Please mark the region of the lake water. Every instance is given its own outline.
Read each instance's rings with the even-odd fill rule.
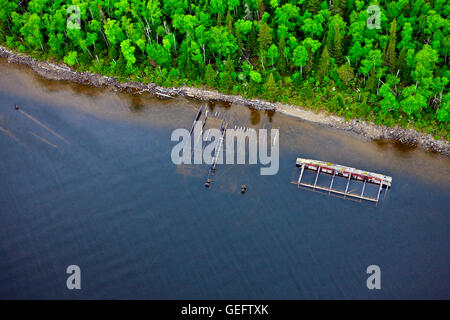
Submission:
[[[450,298],[450,158],[389,142],[369,142],[347,133],[278,114],[252,111],[244,106],[215,104],[213,111],[227,116],[232,124],[255,128],[280,128],[280,167],[277,176],[260,176],[260,165],[218,165],[211,189],[204,188],[208,166],[176,166],[169,160],[174,143],[169,138],[175,128],[190,128],[200,102],[183,99],[161,101],[148,96],[136,96],[72,84],[42,80],[25,67],[13,66],[0,60],[0,298],[62,299],[95,298],[184,299],[382,299]],[[296,157],[319,159],[393,176],[393,185],[377,206],[300,189],[290,182],[297,179],[299,171],[295,166]],[[73,263],[81,268],[81,290],[68,290],[66,268]],[[370,264],[381,267],[381,290],[368,290],[366,269]],[[249,186],[246,194],[239,193],[241,184]],[[15,102],[22,108],[14,111]]]

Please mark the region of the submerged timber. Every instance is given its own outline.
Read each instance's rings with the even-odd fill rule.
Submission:
[[[297,106],[254,99],[247,99],[237,95],[224,94],[217,91],[188,87],[170,88],[161,87],[153,83],[147,84],[136,82],[120,82],[114,77],[109,77],[91,73],[75,71],[62,63],[56,64],[37,60],[29,56],[18,54],[0,45],[0,57],[7,59],[8,63],[15,63],[29,66],[41,77],[51,80],[59,80],[70,81],[85,85],[104,88],[111,88],[117,91],[123,91],[133,94],[141,94],[145,92],[159,98],[170,98],[178,96],[205,101],[213,101],[240,104],[258,110],[275,111],[301,119],[354,133],[369,140],[391,139],[408,145],[418,145],[426,149],[446,155],[450,155],[450,142],[445,140],[435,140],[432,135],[420,133],[412,129],[407,130],[398,126],[394,127],[381,126],[356,119],[348,121],[340,117],[311,111]]]
[[[296,165],[302,168],[297,182],[298,186],[303,186],[315,189],[331,192],[364,200],[372,201],[378,203],[381,192],[384,186],[387,189],[392,185],[392,177],[377,173],[370,172],[349,167],[335,164],[318,160],[307,159],[301,158],[297,158]],[[377,197],[375,198],[364,196],[364,194],[366,183],[378,184],[379,186]],[[349,184],[352,179],[362,181],[363,185],[361,194],[349,193]],[[310,184],[302,182],[302,179],[305,169],[317,171],[314,184]],[[331,174],[332,178],[330,185],[328,188],[317,185],[318,178],[320,173]],[[345,191],[340,191],[333,188],[334,178],[337,176],[347,178],[347,182]]]

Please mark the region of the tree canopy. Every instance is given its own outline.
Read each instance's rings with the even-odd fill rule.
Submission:
[[[0,0],[0,42],[4,45],[39,58],[63,61],[73,68],[168,86],[185,85],[214,87],[222,91],[309,106],[313,108],[326,108],[342,116],[364,118],[380,124],[412,126],[449,139],[450,98],[448,91],[450,73],[448,68],[450,41],[449,2],[444,0],[349,1],[291,0],[82,0],[32,0],[14,1]],[[379,28],[368,23],[371,14],[367,10],[371,4],[379,7]]]

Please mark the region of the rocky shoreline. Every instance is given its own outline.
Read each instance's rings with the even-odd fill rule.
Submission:
[[[318,113],[296,106],[278,103],[272,103],[256,99],[246,99],[240,96],[224,94],[216,91],[188,87],[166,88],[152,84],[145,84],[137,82],[119,82],[113,77],[108,77],[88,72],[77,72],[65,65],[39,61],[29,56],[18,54],[0,46],[0,57],[7,59],[9,63],[15,63],[30,66],[38,75],[51,80],[64,80],[90,86],[115,88],[115,90],[136,93],[147,92],[157,97],[168,98],[179,96],[192,98],[204,101],[215,101],[241,104],[255,109],[276,111],[291,116],[309,121],[352,132],[371,140],[388,139],[411,145],[418,145],[426,149],[446,155],[450,155],[450,142],[443,140],[436,140],[429,134],[423,134],[411,129],[407,130],[397,126],[395,127],[380,126],[355,119],[346,122],[342,117],[326,115],[324,112]]]

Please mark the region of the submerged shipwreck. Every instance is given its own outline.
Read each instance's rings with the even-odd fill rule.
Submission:
[[[300,174],[298,179],[295,183],[299,186],[307,187],[313,190],[321,190],[342,195],[359,199],[371,201],[378,203],[383,188],[386,188],[386,193],[392,182],[392,177],[381,174],[371,172],[357,169],[350,167],[339,165],[324,161],[300,158],[297,158],[296,162],[296,166],[301,168]],[[364,195],[365,188],[367,183],[375,184],[379,185],[378,191],[376,197],[369,197]],[[304,176],[305,169],[312,170],[317,172],[315,179],[314,184],[302,182],[303,174]],[[360,194],[353,193],[349,191],[350,180],[357,180],[363,182],[362,190]],[[332,175],[331,184],[327,187],[321,186],[317,184],[320,173]],[[343,177],[347,179],[345,190],[343,191],[333,188],[334,181],[336,176]]]

